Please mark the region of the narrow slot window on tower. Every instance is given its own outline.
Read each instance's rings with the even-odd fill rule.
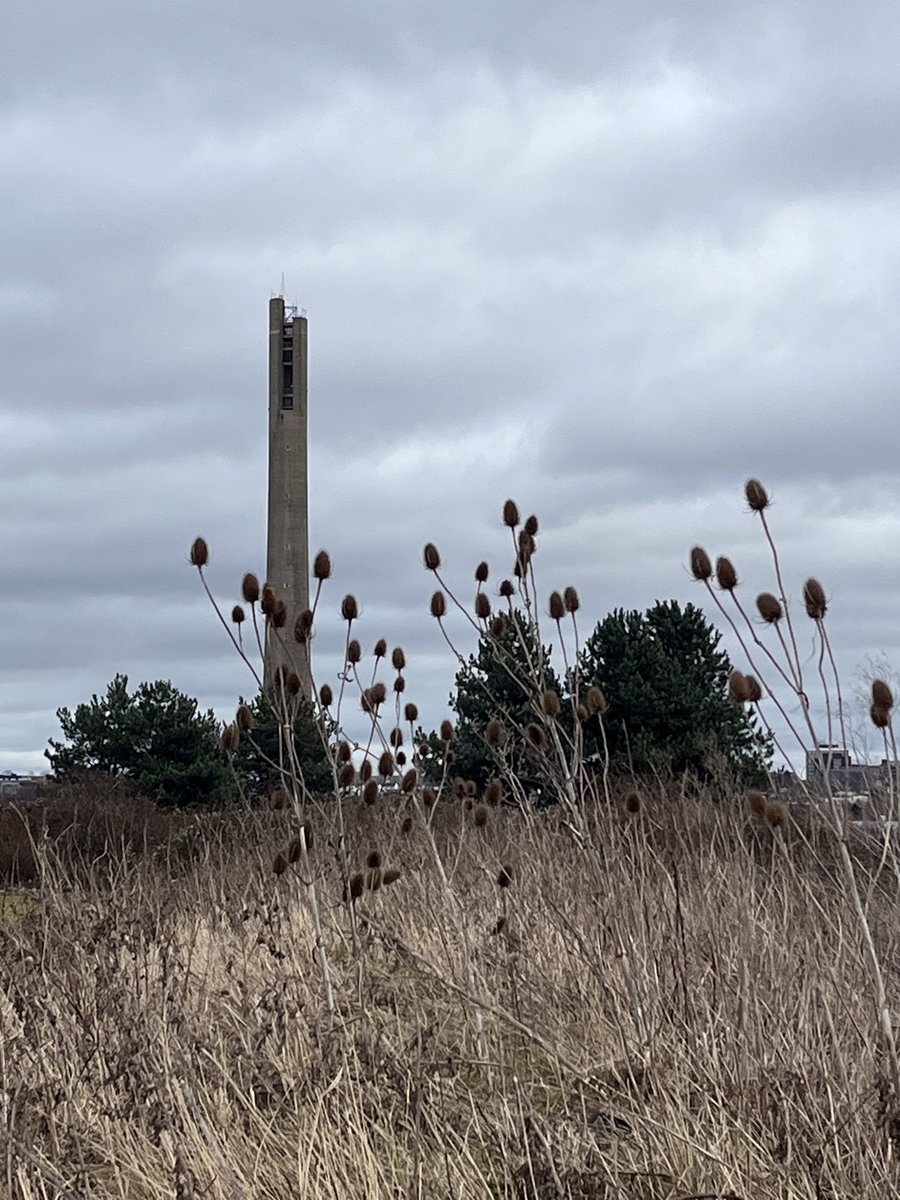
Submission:
[[[284,326],[282,333],[282,394],[281,403],[283,409],[293,409],[293,332],[291,326]]]

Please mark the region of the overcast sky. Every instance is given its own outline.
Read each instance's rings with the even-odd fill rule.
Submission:
[[[692,543],[733,557],[751,597],[774,582],[741,489],[748,474],[768,484],[791,589],[815,572],[827,587],[847,691],[870,655],[900,663],[900,480],[897,476],[900,278],[900,11],[894,3],[566,0],[499,4],[167,2],[11,1],[0,22],[0,485],[3,501],[0,648],[0,769],[40,770],[58,705],[77,705],[122,670],[133,680],[167,678],[225,716],[249,685],[185,560],[191,539],[202,532],[212,547],[209,582],[230,608],[244,570],[265,571],[267,300],[281,289],[310,316],[311,546],[329,548],[336,566],[315,648],[319,683],[338,672],[341,595],[358,594],[366,651],[382,635],[408,652],[408,691],[432,726],[444,717],[455,664],[426,612],[432,581],[420,565],[423,541],[438,543],[450,578],[470,595],[474,564],[487,557],[498,580],[512,565],[499,510],[508,495],[542,520],[536,565],[543,594],[572,582],[584,598],[584,632],[613,607],[703,599],[684,565]]]

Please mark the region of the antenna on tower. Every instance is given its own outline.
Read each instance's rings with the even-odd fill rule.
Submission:
[[[284,298],[285,290],[285,275],[283,271],[281,274],[281,288],[280,295]]]

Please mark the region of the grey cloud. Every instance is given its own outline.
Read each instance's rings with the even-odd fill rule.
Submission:
[[[265,504],[265,302],[280,283],[310,312],[311,542],[331,549],[337,570],[316,640],[317,664],[333,676],[341,657],[340,593],[353,590],[364,604],[364,644],[382,635],[406,647],[423,720],[440,720],[455,665],[426,609],[432,583],[418,561],[424,540],[437,540],[461,596],[471,596],[474,562],[487,556],[498,579],[512,564],[496,515],[506,494],[541,516],[541,588],[574,583],[583,591],[586,629],[610,608],[698,597],[683,563],[694,540],[728,549],[749,581],[769,575],[739,500],[742,478],[756,472],[774,489],[787,559],[820,572],[835,596],[835,625],[848,671],[871,649],[898,649],[891,622],[894,562],[897,261],[896,34],[881,5],[787,3],[767,10],[711,4],[520,4],[514,21],[502,7],[393,5],[390,15],[362,3],[290,13],[243,3],[105,7],[56,3],[48,11],[17,6],[0,52],[0,362],[0,502],[4,509],[0,706],[5,716],[0,748],[20,761],[52,732],[54,708],[85,698],[121,669],[135,678],[169,677],[225,714],[247,682],[184,560],[191,537],[202,531],[214,546],[210,582],[230,607],[244,569],[261,569]],[[467,653],[471,634],[461,620],[454,633]]]

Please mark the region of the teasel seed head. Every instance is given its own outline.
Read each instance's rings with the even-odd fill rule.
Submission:
[[[344,788],[352,786],[355,780],[356,772],[352,763],[348,762],[341,767],[338,773],[338,783],[340,787]]]
[[[312,634],[313,620],[314,620],[312,610],[306,609],[298,614],[295,620],[293,634],[295,641],[300,644],[305,644],[309,642]]]
[[[367,757],[365,757],[360,765],[359,771],[359,775],[361,782],[366,783],[372,778],[373,772],[373,765],[371,759]]]
[[[399,675],[395,679],[393,685],[394,692],[398,695],[402,694],[405,690],[406,684],[405,676]]]
[[[366,863],[367,868],[372,869],[380,868],[382,864],[382,855],[377,849],[373,849],[367,854]]]
[[[575,614],[580,608],[580,602],[578,594],[576,590],[573,586],[567,586],[564,590],[563,597],[566,610],[569,614]]]
[[[321,706],[325,709],[330,708],[333,703],[334,698],[332,688],[328,683],[324,683],[320,689],[319,696]]]
[[[342,619],[350,623],[358,618],[358,604],[356,598],[351,594],[347,594],[342,601],[341,610]]]
[[[588,688],[585,698],[587,707],[591,713],[602,714],[607,711],[608,705],[604,692],[598,685],[593,685]]]
[[[406,664],[405,653],[401,647],[395,647],[392,653],[392,665],[396,670],[401,671],[405,668]]]
[[[577,703],[575,711],[577,720],[582,724],[589,719],[590,715],[591,715],[587,707],[582,703]]]
[[[403,732],[399,727],[395,727],[389,734],[389,742],[392,747],[396,749],[403,745]]]
[[[518,539],[519,560],[526,566],[536,551],[536,543],[533,535],[524,528],[519,532]]]
[[[873,703],[870,708],[870,718],[875,728],[884,729],[890,725],[891,720],[890,711],[888,708]]]
[[[625,797],[625,807],[627,812],[631,814],[635,814],[639,812],[641,807],[641,799],[638,790],[630,790]]]
[[[285,685],[287,693],[295,696],[299,694],[301,690],[301,679],[296,671],[291,670],[286,674]]]
[[[505,730],[502,722],[499,718],[495,717],[489,720],[485,728],[485,740],[488,745],[496,748],[501,746],[505,740]]]
[[[408,835],[412,829],[413,825],[413,818],[410,816],[406,816],[403,820],[400,827],[402,835]]]
[[[454,729],[450,719],[445,719],[441,722],[440,731],[440,737],[443,742],[448,743],[452,741],[454,736]]]
[[[543,750],[546,746],[547,740],[544,729],[540,726],[533,722],[526,725],[524,732],[527,739],[533,747],[539,750]]]
[[[387,652],[387,643],[385,639],[381,638],[376,643],[373,652],[373,656],[377,659],[383,658]]]
[[[362,655],[361,643],[356,639],[352,639],[348,642],[346,652],[347,658],[347,662],[351,664],[357,664],[361,661]]]
[[[383,876],[383,883],[385,886],[389,886],[398,880],[401,875],[401,871],[396,868],[391,868],[384,871]]]
[[[750,690],[748,685],[747,678],[743,673],[735,669],[730,673],[728,683],[728,690],[729,698],[733,703],[742,704],[749,700],[750,696]]]
[[[775,624],[782,619],[783,613],[782,606],[780,602],[773,594],[764,592],[758,595],[756,599],[756,605],[761,617],[766,623]]]
[[[490,617],[491,611],[491,607],[489,598],[485,592],[477,592],[475,599],[475,611],[476,617],[482,620],[486,620]]]
[[[539,527],[538,517],[533,514],[526,519],[523,530],[533,538],[538,533]]]
[[[239,743],[239,731],[238,726],[234,723],[224,725],[221,737],[221,743],[223,751],[227,754],[230,755],[237,751]]]
[[[197,536],[194,540],[191,546],[190,553],[190,560],[191,564],[201,569],[206,566],[209,560],[209,549],[206,540],[202,537]]]
[[[550,718],[554,718],[558,716],[561,709],[561,702],[558,693],[552,689],[547,689],[543,694],[541,700],[541,705],[543,713]]]
[[[433,571],[438,570],[441,564],[441,559],[437,547],[430,542],[425,545],[423,553],[423,558],[426,569]]]
[[[404,718],[408,723],[412,724],[418,719],[419,713],[417,706],[411,702],[407,702],[404,708]]]
[[[767,797],[762,793],[756,790],[752,790],[747,793],[747,803],[750,811],[756,816],[760,818],[765,818],[768,805]]]
[[[412,793],[415,789],[418,779],[418,773],[416,768],[410,768],[403,776],[401,781],[400,788],[401,793],[407,795]]]
[[[427,809],[433,808],[437,801],[437,793],[432,787],[424,787],[422,794],[422,799],[424,807]]]
[[[745,495],[749,506],[753,511],[760,512],[764,510],[769,504],[768,494],[760,481],[754,478],[749,478],[745,485]]]
[[[761,685],[755,676],[751,675],[745,675],[745,680],[747,688],[747,700],[752,703],[757,703],[761,701],[763,695]]]
[[[871,691],[873,704],[889,710],[894,706],[894,700],[892,691],[888,684],[882,679],[877,679],[872,682]]]
[[[827,601],[824,590],[820,582],[814,578],[809,578],[804,585],[803,592],[804,602],[808,616],[814,620],[821,620],[825,617],[827,610]]]
[[[503,522],[508,528],[515,528],[519,523],[519,511],[517,506],[513,500],[509,499],[504,503],[502,516]]]
[[[394,768],[394,762],[392,753],[386,750],[380,755],[378,767],[378,772],[383,778],[392,775]]]
[[[396,761],[398,768],[402,768],[406,766],[407,760],[407,755],[401,748],[396,755]]]
[[[489,780],[485,788],[483,800],[490,805],[495,806],[501,803],[504,798],[504,790],[502,782],[495,777]]]
[[[452,789],[454,798],[460,800],[464,800],[466,796],[466,781],[461,777],[458,776],[453,778]]]
[[[339,764],[345,764],[351,761],[352,757],[352,747],[348,741],[344,740],[338,743],[336,753],[337,760]]]
[[[243,576],[242,585],[242,597],[246,603],[253,604],[257,603],[260,598],[260,585],[257,576],[253,573],[248,572]]]
[[[562,595],[557,591],[553,591],[550,596],[548,609],[550,618],[557,622],[561,621],[564,617],[566,612],[564,601]]]
[[[513,880],[513,870],[511,866],[507,865],[503,865],[498,872],[496,879],[496,883],[499,888],[504,889],[509,888]]]
[[[710,580],[712,573],[712,565],[708,554],[701,546],[694,546],[690,553],[690,566],[691,572],[695,580],[703,581]]]
[[[515,586],[508,578],[501,581],[498,589],[500,596],[509,599],[515,594]]]
[[[253,714],[251,708],[245,704],[241,704],[238,708],[236,714],[236,723],[239,729],[243,732],[247,732],[253,729]]]
[[[488,824],[489,813],[487,807],[482,804],[475,807],[473,814],[474,824],[478,827],[484,827]]]
[[[287,801],[287,794],[283,788],[277,787],[270,794],[269,802],[272,809],[277,811],[285,808]]]
[[[313,570],[313,575],[316,580],[321,582],[326,581],[331,577],[332,571],[332,565],[329,553],[323,549],[315,555]]]
[[[235,605],[232,610],[231,618],[233,623],[240,625],[245,621],[245,613],[243,608],[239,605]]]
[[[480,584],[487,582],[489,575],[489,566],[486,561],[482,561],[477,565],[475,573],[475,581]]]
[[[477,786],[474,780],[467,779],[464,784],[466,797],[473,798],[477,795]]]
[[[736,588],[738,581],[736,571],[730,559],[721,555],[716,561],[716,580],[720,589],[727,592],[731,592]]]
[[[349,893],[350,901],[354,902],[362,896],[365,885],[365,878],[363,872],[356,872],[351,878],[349,882]]]
[[[370,778],[365,782],[362,793],[363,801],[368,805],[373,805],[377,800],[379,792],[378,782],[374,779]]]
[[[278,876],[282,875],[287,870],[288,864],[288,860],[284,853],[280,852],[274,858],[272,866],[273,872]]]
[[[287,617],[287,610],[285,602],[281,598],[276,598],[273,610],[271,614],[271,619],[273,626],[277,629],[283,628],[286,623]]]
[[[386,701],[387,693],[385,684],[381,681],[376,681],[369,690],[370,691],[373,704],[377,706],[382,704]]]
[[[490,632],[493,637],[498,638],[502,636],[506,628],[506,617],[501,613],[496,616],[492,621],[490,627]]]
[[[766,818],[769,824],[774,828],[778,828],[784,825],[787,817],[787,810],[785,805],[776,801],[768,804],[766,808]]]
[[[288,849],[288,859],[290,863],[295,864],[301,860],[303,851],[303,844],[300,837],[296,837],[291,840]]]
[[[430,611],[432,616],[437,619],[443,618],[446,613],[446,599],[443,591],[439,590],[433,593],[430,603]]]
[[[263,586],[261,600],[261,610],[265,616],[271,617],[274,612],[278,598],[272,585],[267,583]]]

